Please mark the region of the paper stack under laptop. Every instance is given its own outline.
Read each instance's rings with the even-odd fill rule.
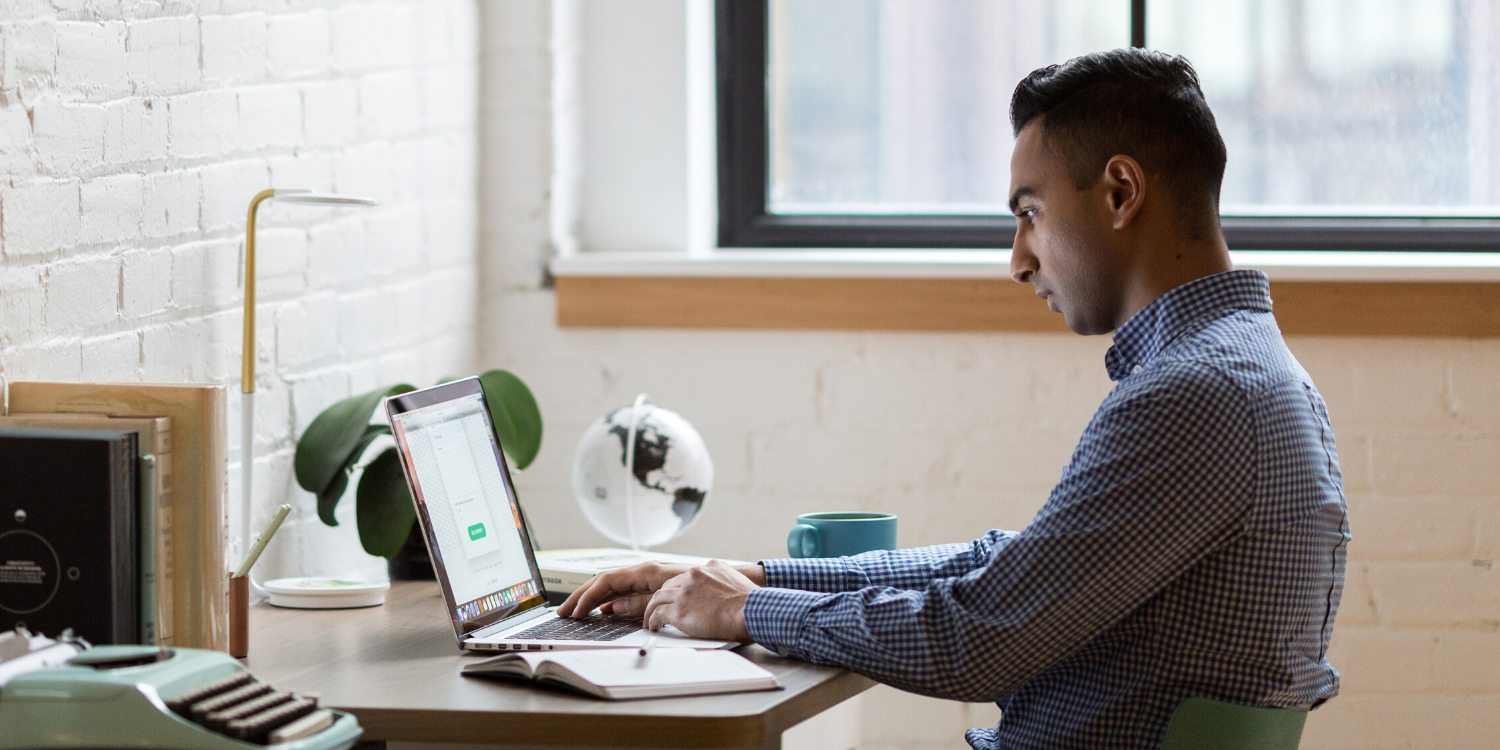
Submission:
[[[782,687],[772,673],[733,652],[659,648],[647,658],[639,657],[637,649],[606,649],[512,653],[469,664],[462,669],[462,675],[487,676],[551,683],[609,700],[651,698],[768,690]]]
[[[624,568],[648,561],[684,564],[698,566],[705,565],[712,559],[719,559],[730,566],[745,566],[749,562],[719,558],[708,558],[643,550],[639,551],[611,548],[592,548],[543,551],[534,554],[548,593],[568,594],[576,590],[593,576],[607,571]]]

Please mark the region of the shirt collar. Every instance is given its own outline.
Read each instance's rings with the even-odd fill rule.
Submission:
[[[1175,288],[1161,295],[1139,311],[1113,333],[1113,344],[1106,354],[1105,363],[1111,381],[1118,381],[1149,363],[1172,342],[1193,328],[1198,321],[1216,318],[1230,310],[1272,311],[1268,279],[1263,272],[1252,270],[1235,270],[1201,278]]]

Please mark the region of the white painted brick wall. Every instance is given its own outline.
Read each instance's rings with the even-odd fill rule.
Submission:
[[[266,575],[384,570],[357,548],[350,503],[340,510],[346,526],[330,530],[316,521],[313,499],[295,486],[289,466],[295,438],[321,409],[342,396],[400,380],[423,383],[472,369],[475,344],[478,48],[472,0],[289,4],[277,0],[129,5],[79,0],[66,3],[8,2],[0,16],[0,382],[40,379],[227,383],[238,392],[245,210],[253,194],[264,187],[301,187],[373,196],[383,205],[363,211],[264,205],[260,212],[255,516],[262,522],[276,503],[293,502],[296,514],[264,562]],[[239,408],[230,401],[231,501],[238,508]]]
[[[1054,335],[557,330],[552,293],[539,286],[549,247],[550,64],[548,4],[542,0],[483,3],[484,179],[481,363],[512,368],[535,388],[548,428],[539,458],[516,478],[542,544],[555,547],[606,544],[587,524],[572,498],[568,474],[576,442],[589,422],[645,391],[698,426],[716,461],[716,484],[700,524],[663,549],[752,559],[784,554],[783,537],[798,512],[832,509],[884,510],[900,513],[903,546],[967,540],[992,527],[1020,528],[1040,506],[1088,419],[1110,387],[1102,366],[1106,339]],[[1326,395],[1338,437],[1353,527],[1347,585],[1330,657],[1343,674],[1343,694],[1311,715],[1302,747],[1310,749],[1492,748],[1500,734],[1500,471],[1500,340],[1295,338],[1289,343]],[[963,748],[962,729],[995,722],[994,706],[948,703],[879,688],[863,697],[863,748]],[[788,733],[788,747],[817,747],[826,727]]]

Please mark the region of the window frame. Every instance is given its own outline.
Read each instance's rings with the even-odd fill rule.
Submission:
[[[716,0],[715,22],[717,82],[718,246],[742,248],[899,248],[994,249],[1011,247],[1016,225],[1013,217],[1001,215],[918,215],[772,214],[767,209],[769,139],[766,103],[769,0]],[[1303,250],[1445,252],[1500,252],[1500,219],[1423,217],[1230,217],[1220,220],[1230,250]],[[1140,48],[1145,43],[1146,0],[1131,0],[1131,44]]]

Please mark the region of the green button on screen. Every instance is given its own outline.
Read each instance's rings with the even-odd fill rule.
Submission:
[[[483,538],[487,535],[484,525],[485,524],[480,523],[472,525],[467,529],[471,540],[477,540]]]

